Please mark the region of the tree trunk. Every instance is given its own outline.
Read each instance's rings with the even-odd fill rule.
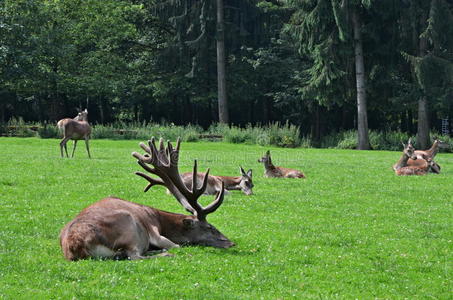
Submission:
[[[356,76],[357,98],[358,120],[358,150],[366,150],[370,149],[370,146],[368,132],[367,109],[366,96],[366,91],[365,76],[364,63],[362,42],[361,25],[361,21],[358,14],[357,9],[354,9],[352,17],[353,21],[354,39],[355,62]]]
[[[430,145],[429,126],[428,111],[426,98],[425,96],[421,96],[418,101],[418,116],[417,139],[417,147],[420,149],[428,149]]]
[[[224,7],[223,0],[217,0],[217,65],[218,87],[218,97],[219,119],[219,123],[229,123],[228,105],[226,89],[226,82],[225,59],[224,29]]]
[[[417,147],[420,149],[427,149],[430,145],[430,138],[429,133],[430,125],[429,127],[428,108],[426,96],[424,93],[425,91],[421,88],[422,94],[418,100],[418,115],[417,138]],[[421,59],[426,53],[427,45],[427,41],[425,37],[419,37],[419,44],[418,55]],[[426,20],[424,14],[420,19],[420,24],[422,27]]]

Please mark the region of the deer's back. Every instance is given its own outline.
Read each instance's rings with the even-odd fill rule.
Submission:
[[[427,156],[427,157],[431,158],[432,154],[428,151],[422,150],[415,150],[414,153],[417,157],[417,159],[423,159],[423,155]]]
[[[149,240],[148,233],[154,227],[159,229],[159,213],[157,209],[116,198],[105,198],[91,205],[83,210],[70,222],[62,229],[60,236],[60,241],[65,257],[69,260],[83,259],[92,256],[113,256],[115,251],[129,244],[129,238],[133,238],[144,249],[148,247]]]
[[[407,163],[407,166],[412,167],[416,167],[421,169],[425,169],[425,171],[428,167],[429,166],[427,161],[421,157],[417,157],[417,160],[409,159]]]
[[[279,167],[275,167],[275,169],[270,172],[272,176],[267,176],[270,177],[276,177],[295,178],[305,178],[305,175],[301,172],[297,170],[289,168]]]
[[[221,181],[222,183],[220,176],[208,175],[207,186],[206,190],[204,194],[210,195],[215,194],[219,191],[220,191],[221,185]],[[180,175],[185,185],[190,189],[192,189],[192,183],[193,173],[191,172],[187,172]],[[205,173],[198,173],[197,176],[197,180],[198,187],[201,187],[203,179],[205,175]]]

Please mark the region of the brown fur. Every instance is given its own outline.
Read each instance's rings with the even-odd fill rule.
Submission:
[[[74,119],[66,118],[58,121],[57,126],[63,134],[63,138],[60,143],[61,157],[64,157],[63,152],[63,147],[68,158],[67,143],[70,139],[74,140],[74,144],[72,153],[71,157],[73,158],[76,147],[78,140],[85,140],[86,148],[89,158],[91,158],[89,147],[89,140],[91,133],[91,127],[88,122],[88,111],[85,109],[84,111],[79,113]]]
[[[223,186],[213,202],[205,207],[201,206],[197,201],[206,186],[189,191],[182,181],[178,171],[179,141],[175,150],[170,143],[166,150],[161,139],[159,151],[157,150],[153,139],[149,142],[150,147],[140,144],[147,154],[143,155],[134,152],[133,156],[137,158],[140,165],[149,172],[160,177],[160,179],[153,178],[141,172],[135,173],[148,180],[149,183],[145,191],[154,185],[162,185],[167,187],[183,207],[194,215],[190,216],[168,212],[147,206],[112,197],[103,199],[82,210],[77,216],[62,229],[60,236],[60,243],[65,258],[69,260],[77,260],[92,257],[100,257],[118,259],[139,259],[150,258],[156,256],[145,256],[149,250],[158,249],[168,249],[188,244],[228,248],[235,245],[206,220],[206,216],[214,211],[222,204],[224,197],[224,191]],[[193,173],[197,176],[195,161]]]
[[[225,190],[229,191],[234,190],[242,190],[244,194],[249,195],[253,194],[252,188],[254,187],[252,179],[252,170],[246,172],[240,167],[241,176],[231,177],[233,176],[222,176],[208,175],[208,186],[205,192],[208,195],[212,195],[217,193],[220,191],[223,181]],[[182,173],[181,177],[188,188],[192,189],[192,172]],[[201,185],[202,180],[206,173],[198,173],[198,181]]]
[[[407,146],[403,144],[404,148],[403,153],[400,159],[393,167],[395,174],[399,176],[418,175],[426,175],[434,163],[431,158],[428,157],[424,154],[421,155],[421,158],[417,158],[415,154],[415,150],[411,142],[410,138]],[[409,166],[408,161],[412,159],[415,162],[418,164]]]
[[[444,142],[440,141],[439,139],[435,139],[430,149],[426,150],[415,150],[414,154],[416,155],[418,159],[417,160],[409,159],[408,162],[408,166],[424,169],[427,168],[429,163],[423,158],[424,156],[432,160],[433,160],[439,151],[440,148],[445,147],[446,147]],[[439,174],[441,169],[440,165],[433,161],[429,170],[431,172]]]
[[[270,177],[291,178],[306,178],[306,177],[303,172],[293,169],[276,166],[273,165],[271,160],[270,151],[267,151],[265,156],[257,161],[263,163],[265,168],[264,177]]]

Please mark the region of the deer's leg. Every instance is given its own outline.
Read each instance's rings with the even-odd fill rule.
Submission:
[[[89,149],[89,137],[85,137],[85,142],[88,155],[89,158],[91,158],[90,152]]]
[[[171,257],[175,255],[167,252],[163,252],[154,255],[146,256],[140,255],[137,253],[129,253],[127,254],[129,259],[132,260],[149,259],[151,259],[161,257]]]
[[[149,240],[152,245],[158,248],[164,249],[168,249],[180,247],[179,245],[175,243],[163,236],[161,236],[157,229],[158,228],[152,228],[150,233],[149,234]]]
[[[74,157],[74,153],[76,148],[77,142],[77,140],[74,140],[74,144],[72,153],[71,157],[73,158]]]
[[[69,137],[64,137],[62,141],[60,143],[61,157],[64,157],[63,152],[63,147],[64,147],[66,154],[67,158],[68,156],[69,158],[67,150],[67,146],[66,145],[68,141],[71,138]]]

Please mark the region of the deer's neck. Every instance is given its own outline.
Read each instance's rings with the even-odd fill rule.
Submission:
[[[186,241],[183,235],[184,230],[183,225],[183,219],[187,218],[196,217],[182,214],[173,213],[160,210],[156,210],[159,217],[159,230],[161,235],[167,238],[173,242],[178,244],[182,243]]]
[[[425,151],[428,155],[429,156],[432,158],[433,157],[438,153],[439,149],[438,141],[436,140],[431,147],[431,148]]]
[[[273,171],[277,168],[271,163],[273,162],[265,161],[264,164],[266,171]]]
[[[395,166],[396,171],[397,170],[403,167],[407,166],[407,163],[409,159],[409,156],[405,153],[403,153],[403,154]]]

